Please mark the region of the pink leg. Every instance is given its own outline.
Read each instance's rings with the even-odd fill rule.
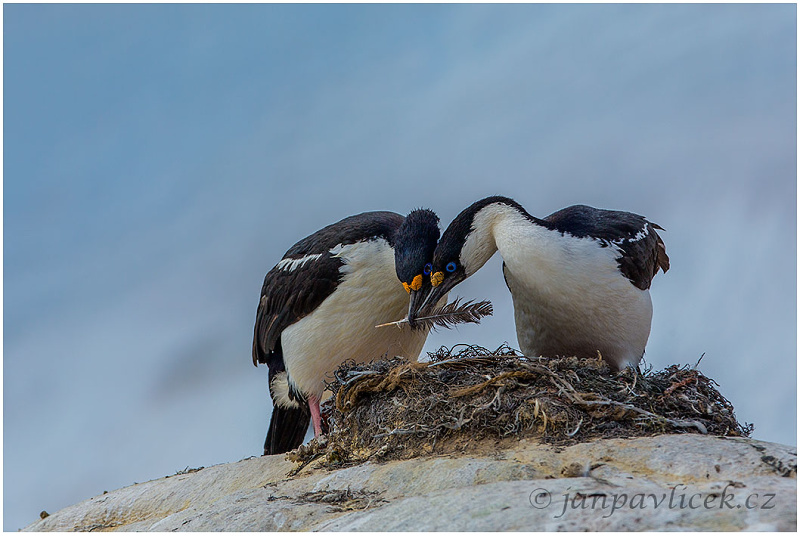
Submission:
[[[319,402],[319,398],[312,396],[308,396],[308,402],[314,429],[315,437],[319,437],[322,435],[321,420],[320,406]]]

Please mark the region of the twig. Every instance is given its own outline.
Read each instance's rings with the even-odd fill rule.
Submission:
[[[697,376],[690,376],[678,382],[674,383],[666,389],[664,391],[663,396],[667,396],[680,387],[684,387],[688,385],[693,381],[697,381]]]
[[[576,435],[578,432],[580,428],[583,423],[583,419],[581,418],[579,423],[578,423],[576,427],[572,432],[568,433],[567,434],[568,437],[572,437]]]
[[[413,434],[419,432],[420,430],[396,429],[389,432],[377,434],[373,435],[373,438],[380,438],[395,435],[404,435]]]
[[[381,374],[377,371],[371,370],[366,370],[364,371],[349,371],[347,379],[341,382],[343,386],[344,385],[348,385],[353,382],[365,376]]]
[[[613,406],[622,408],[642,415],[658,421],[664,421],[676,427],[685,428],[693,427],[698,429],[702,434],[708,434],[707,428],[702,423],[692,420],[677,420],[655,414],[632,405],[606,399],[602,400],[585,400],[575,392],[570,393],[566,392],[565,394],[576,403],[587,406]]]
[[[703,352],[700,357],[696,363],[693,368],[696,369],[697,369],[705,354],[705,352]]]

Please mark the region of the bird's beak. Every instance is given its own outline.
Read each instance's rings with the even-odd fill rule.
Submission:
[[[430,280],[426,280],[422,287],[419,291],[412,292],[412,297],[410,301],[408,316],[409,325],[414,328],[416,324],[416,319],[431,314],[437,304],[458,282],[455,278],[451,278],[434,287],[431,285]]]
[[[419,310],[425,299],[429,290],[431,289],[429,284],[427,288],[424,286],[418,290],[410,290],[410,296],[408,313],[407,317],[411,328],[415,329],[417,326],[415,322],[416,315],[416,311]]]

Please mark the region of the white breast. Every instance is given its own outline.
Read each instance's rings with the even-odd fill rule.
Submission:
[[[386,356],[401,356],[411,359],[417,359],[427,336],[427,331],[412,331],[407,326],[400,329],[393,327],[375,328],[377,324],[398,320],[406,316],[410,298],[395,275],[393,251],[383,239],[342,246],[338,245],[333,251],[347,263],[341,268],[344,278],[337,288],[315,311],[284,330],[281,337],[285,365],[290,379],[296,389],[307,395],[322,396],[325,379],[330,380],[330,373],[346,360],[365,362]]]
[[[521,350],[527,355],[575,355],[596,358],[598,350],[608,362],[621,368],[629,364],[637,364],[643,354],[650,330],[652,307],[649,292],[640,290],[622,275],[617,265],[618,251],[614,246],[604,247],[591,238],[577,238],[533,224],[517,213],[501,219],[494,228],[495,241],[506,265],[505,274],[513,299],[518,339]]]

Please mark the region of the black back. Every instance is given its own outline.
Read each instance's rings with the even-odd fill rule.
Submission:
[[[648,289],[653,278],[660,268],[665,273],[669,268],[669,261],[662,239],[655,230],[662,228],[648,221],[642,216],[628,212],[593,208],[585,205],[574,205],[558,211],[544,218],[545,224],[551,229],[580,238],[588,237],[597,240],[602,247],[616,246],[623,253],[618,260],[620,271],[637,287],[643,290]]]
[[[642,216],[628,212],[600,209],[584,205],[570,206],[541,219],[531,215],[518,203],[512,199],[501,196],[492,196],[477,201],[465,209],[455,218],[444,232],[434,255],[434,270],[441,270],[446,263],[452,261],[458,263],[456,274],[463,270],[458,261],[461,250],[471,229],[475,215],[482,209],[494,203],[501,203],[512,207],[533,223],[558,232],[580,238],[590,238],[598,241],[601,247],[617,246],[621,253],[618,263],[622,274],[641,290],[647,289],[658,270],[667,271],[669,267],[669,260],[662,240],[655,230],[662,228],[648,221]]]

